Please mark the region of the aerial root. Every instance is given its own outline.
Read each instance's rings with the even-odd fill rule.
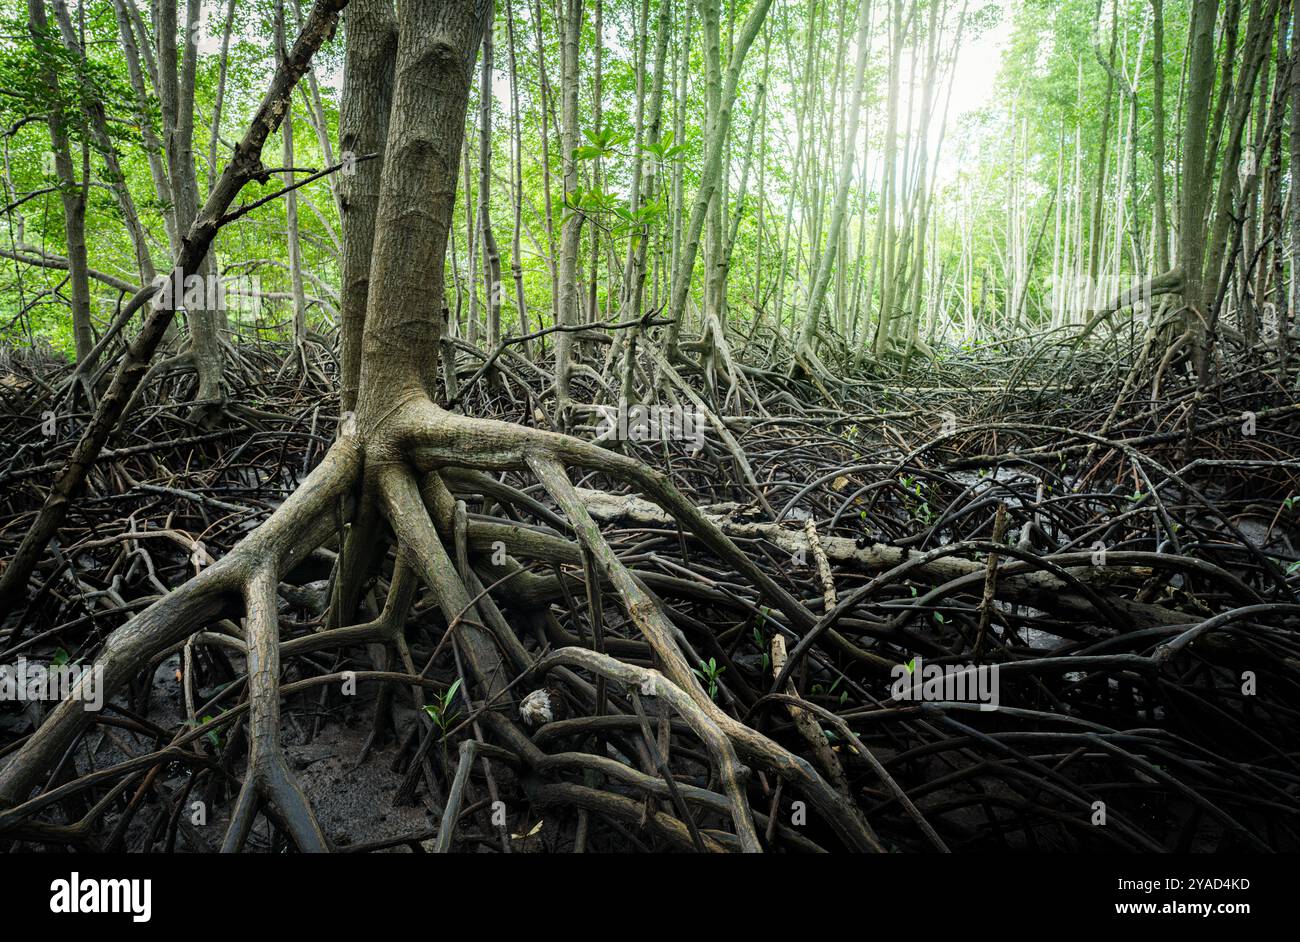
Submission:
[[[355,442],[340,441],[294,493],[262,525],[227,555],[135,616],[111,634],[95,664],[102,672],[101,688],[105,702],[113,698],[155,655],[215,621],[249,614],[254,591],[259,604],[264,602],[269,584],[270,615],[250,617],[250,630],[246,641],[252,662],[254,652],[279,645],[274,619],[274,596],[279,577],[318,546],[333,532],[334,516],[330,511],[339,500],[347,500],[360,467],[360,452]],[[37,730],[0,771],[0,809],[22,804],[95,718],[78,699],[70,698],[61,701]],[[275,766],[278,738],[273,743],[263,739],[261,746],[269,746],[264,791],[285,799],[283,807],[293,810],[293,802],[280,786]],[[258,704],[279,703],[263,682],[258,689]],[[276,662],[265,661],[262,677],[277,683]],[[264,731],[269,722],[257,724]]]
[[[747,852],[762,852],[750,814],[749,803],[745,794],[745,782],[750,772],[740,764],[731,742],[715,722],[682,687],[674,683],[658,671],[627,665],[607,655],[581,648],[570,647],[557,650],[538,661],[530,675],[540,677],[555,667],[563,665],[581,668],[589,672],[618,682],[645,695],[660,697],[687,722],[705,744],[717,767],[741,849]]]
[[[104,694],[111,699],[154,657],[192,636],[243,651],[247,665],[248,761],[221,849],[234,852],[244,845],[261,810],[303,851],[327,851],[330,843],[287,764],[280,738],[281,658],[346,644],[399,641],[418,575],[432,590],[485,707],[498,711],[509,703],[509,678],[532,661],[507,623],[468,564],[470,526],[438,473],[420,469],[419,451],[441,440],[469,467],[530,467],[570,522],[591,565],[591,577],[607,581],[666,669],[665,675],[580,648],[566,648],[530,666],[528,678],[571,667],[664,699],[702,740],[717,772],[735,835],[707,835],[667,813],[655,813],[652,826],[667,839],[697,848],[761,851],[738,751],[806,791],[851,846],[880,851],[881,844],[848,800],[828,785],[811,765],[723,712],[698,685],[665,613],[615,555],[578,498],[559,456],[603,469],[639,485],[663,502],[693,533],[766,583],[775,603],[810,620],[806,612],[678,494],[669,482],[637,463],[550,433],[527,430],[506,457],[490,448],[459,448],[463,426],[480,423],[441,413],[436,434],[420,438],[415,463],[374,463],[373,496],[396,539],[398,560],[384,612],[367,624],[350,624],[362,576],[385,542],[382,532],[353,517],[353,507],[363,487],[360,441],[342,438],[290,498],[227,555],[138,614],[110,636],[97,663],[105,671]],[[28,797],[94,719],[77,702],[63,701],[0,772],[0,806],[12,810],[0,827],[11,833],[53,833],[15,811],[37,811]],[[281,643],[276,589],[287,571],[335,534],[343,536],[326,630]],[[530,784],[539,806],[564,798],[589,811],[625,819],[627,800],[583,787]],[[214,622],[244,617],[244,641],[205,630]],[[457,776],[461,792],[477,751],[464,752]],[[449,508],[459,566],[446,547]],[[689,800],[718,812],[716,803],[693,791]],[[505,532],[518,536],[530,531],[504,523]],[[684,801],[676,783],[669,783],[669,797]],[[71,841],[83,838],[75,827],[62,835]],[[354,522],[345,535],[336,533],[340,522]]]
[[[250,748],[244,782],[222,848],[223,852],[237,852],[246,840],[256,809],[257,799],[264,800],[279,814],[301,852],[323,852],[328,850],[328,842],[308,802],[287,767],[280,741],[280,649],[276,587],[279,580],[274,568],[265,566],[256,571],[245,587],[245,609],[247,629],[247,656]]]

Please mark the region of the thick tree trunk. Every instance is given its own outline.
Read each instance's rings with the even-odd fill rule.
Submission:
[[[376,216],[391,103],[398,27],[389,0],[353,0],[343,15],[346,34],[346,65],[339,121],[340,154],[346,162],[339,183],[344,251],[342,255],[340,408],[345,412],[355,409],[360,377],[362,335],[366,317]],[[360,160],[370,154],[378,155],[372,160]]]
[[[398,12],[399,35],[392,108],[376,216],[358,401],[358,422],[376,422],[404,395],[419,391],[432,399],[435,394],[443,299],[443,267],[457,187],[457,165],[463,141],[470,73],[492,3],[488,0],[462,4],[423,0],[405,0]]]

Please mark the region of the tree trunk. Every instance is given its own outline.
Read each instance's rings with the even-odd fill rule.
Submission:
[[[1171,266],[1167,199],[1165,187],[1165,162],[1164,63],[1163,47],[1164,27],[1163,0],[1151,0],[1153,15],[1153,70],[1152,129],[1153,199],[1156,257],[1156,264],[1159,271],[1168,271]]]
[[[352,0],[343,16],[346,34],[346,65],[339,117],[340,154],[346,162],[338,187],[343,210],[341,221],[344,250],[341,261],[340,409],[346,412],[355,409],[360,377],[361,345],[367,308],[375,225],[394,79],[393,68],[397,44],[397,24],[389,0]],[[376,160],[358,159],[376,153]]]
[[[53,101],[47,120],[50,135],[53,170],[57,180],[63,209],[67,247],[69,279],[71,284],[71,313],[75,351],[78,361],[83,360],[94,346],[95,339],[90,320],[90,296],[87,270],[88,262],[85,235],[85,189],[77,180],[71,156],[65,116],[60,101],[59,85],[55,69],[51,65],[42,67],[42,79]],[[52,39],[43,0],[29,0],[29,28],[34,41],[42,47]],[[45,49],[40,54],[44,60],[50,53]]]
[[[1280,355],[1279,376],[1285,376],[1291,346],[1289,332],[1300,311],[1300,200],[1293,189],[1289,200],[1288,227],[1291,278],[1287,297],[1279,306],[1279,341]],[[1288,92],[1290,108],[1289,161],[1293,180],[1300,165],[1300,7],[1292,18],[1291,35],[1292,59],[1290,69]]]
[[[1210,101],[1214,83],[1214,29],[1219,0],[1194,0],[1189,27],[1189,45],[1181,154],[1182,174],[1179,229],[1179,265],[1184,273],[1183,296],[1187,308],[1183,323],[1189,332],[1196,362],[1200,362],[1204,351],[1208,310],[1203,278],[1206,243],[1206,214],[1210,184],[1206,177],[1206,142]]]
[[[160,88],[166,151],[179,231],[188,231],[198,216],[198,188],[193,159],[193,132],[194,96],[197,61],[197,30],[200,14],[200,0],[186,0],[185,42],[181,55],[181,69],[178,77],[176,39],[177,33],[176,6],[168,1],[159,4],[159,20],[157,32]],[[223,358],[220,344],[221,312],[205,305],[185,310],[191,336],[191,354],[198,377],[197,408],[193,418],[209,420],[224,406],[225,396],[222,381]],[[216,269],[211,254],[205,251],[195,272],[207,286],[215,281]]]
[[[479,221],[483,250],[484,280],[488,318],[487,327],[487,349],[494,350],[501,339],[501,272],[500,255],[490,218],[491,188],[491,172],[493,31],[490,25],[484,34],[483,42],[480,96],[479,209]]]
[[[583,218],[576,208],[578,189],[577,162],[573,153],[578,145],[579,40],[581,30],[583,0],[562,0],[565,10],[561,21],[562,41],[561,45],[562,63],[561,86],[563,187],[565,212],[562,228],[558,276],[559,282],[559,302],[556,326],[573,327],[579,321],[579,301],[577,279],[578,256]],[[556,338],[555,349],[556,354],[555,375],[558,414],[562,424],[566,423],[572,400],[571,383],[573,368],[574,340],[572,331],[561,331]]]
[[[54,11],[63,43],[83,71],[78,77],[78,86],[91,137],[105,164],[106,176],[131,241],[142,283],[146,284],[153,281],[155,272],[146,237],[120,163],[118,152],[110,137],[107,117],[100,93],[85,70],[88,65],[83,48],[74,28],[67,9],[66,0],[55,0]]]
[[[800,332],[798,345],[805,355],[813,351],[813,344],[830,275],[836,256],[848,200],[848,193],[853,174],[862,106],[863,89],[870,44],[871,7],[870,0],[860,3],[857,39],[858,50],[847,132],[844,137],[834,204],[827,238],[810,292],[808,307]],[[865,152],[861,158],[865,164]]]
[[[668,347],[670,355],[675,352],[703,227],[721,176],[722,156],[730,126],[731,109],[735,100],[740,71],[749,48],[761,27],[772,0],[756,0],[735,42],[727,68],[725,84],[721,92],[716,120],[707,136],[704,163],[689,223],[682,245],[682,253],[674,268],[668,313],[671,323],[668,329]]]
[[[286,236],[292,307],[293,342],[299,362],[305,373],[307,366],[304,349],[307,341],[306,303],[302,270],[297,199],[297,191],[292,189],[285,196]],[[294,182],[293,108],[290,104],[281,127],[283,165],[286,169],[282,177],[284,187],[290,187]],[[274,12],[276,53],[275,59],[278,66],[283,66],[283,56],[287,53],[283,0],[277,0]]]
[[[511,270],[515,291],[516,304],[520,333],[525,336],[532,332],[524,293],[521,242],[523,195],[522,150],[521,127],[513,4],[506,3],[509,52],[509,77],[511,101],[511,159],[514,211],[511,254]],[[531,342],[525,341],[523,345],[526,354],[531,355],[532,351]]]

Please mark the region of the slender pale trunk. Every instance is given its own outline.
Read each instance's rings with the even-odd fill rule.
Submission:
[[[302,270],[297,197],[297,191],[291,189],[285,196],[287,254],[291,288],[293,339],[295,347],[301,352],[307,341],[306,303]],[[290,104],[281,127],[283,172],[282,181],[286,187],[292,186],[294,178],[293,108]],[[274,13],[274,22],[277,66],[281,66],[286,52],[286,37],[283,0],[277,0]]]
[[[90,319],[90,300],[87,251],[85,237],[85,188],[78,182],[71,154],[65,114],[62,108],[57,73],[53,67],[41,66],[41,78],[49,93],[51,102],[47,120],[50,136],[52,161],[63,208],[68,261],[74,346],[78,362],[86,357],[96,343]],[[38,37],[43,41],[51,33],[43,0],[28,0],[29,28],[34,39]]]
[[[761,27],[772,0],[756,0],[736,39],[728,65],[716,120],[706,142],[705,159],[689,225],[684,236],[681,255],[674,269],[668,315],[671,321],[668,331],[668,349],[671,356],[675,352],[706,215],[709,210],[721,173],[722,156],[730,126],[731,110],[735,100],[740,71],[749,48]]]
[[[594,30],[596,35],[592,90],[592,128],[596,136],[600,134],[602,126],[602,55],[604,43],[603,28],[603,0],[595,0]],[[598,318],[598,278],[601,249],[600,228],[593,224],[590,228],[590,273],[586,311],[586,322],[595,322]],[[604,187],[602,162],[598,154],[592,163],[592,187],[597,192],[602,192]]]
[[[490,23],[484,33],[482,55],[480,91],[479,214],[479,225],[483,249],[483,262],[487,312],[487,345],[490,350],[496,348],[501,338],[501,267],[499,250],[490,219],[492,111],[493,30]]]
[[[860,3],[856,42],[858,51],[846,132],[844,136],[834,205],[831,216],[829,231],[810,293],[807,311],[800,331],[798,344],[801,349],[812,352],[827,286],[840,242],[840,236],[847,207],[850,184],[852,180],[860,121],[865,74],[870,46],[871,0]],[[865,152],[861,159],[865,162]]]
[[[470,345],[478,345],[480,325],[478,296],[476,285],[476,274],[481,231],[477,223],[478,207],[472,188],[471,147],[470,140],[466,138],[462,151],[463,179],[467,252],[467,265],[465,283],[469,301],[463,335]],[[446,379],[454,382],[454,375],[449,372]]]
[[[208,160],[209,171],[208,186],[209,194],[215,185],[218,169],[218,147],[228,73],[228,65],[229,45],[233,30],[233,22],[236,6],[236,0],[228,0],[225,22],[223,29],[217,86],[210,129]]]
[[[170,179],[164,163],[163,148],[155,129],[140,59],[140,47],[136,41],[136,30],[127,7],[131,0],[113,0],[128,78],[133,92],[134,116],[140,131],[153,185],[161,205],[161,212],[171,254],[173,259],[180,254],[179,234]]]
[[[509,55],[509,78],[511,101],[511,124],[513,209],[514,213],[512,234],[511,267],[520,332],[523,336],[532,333],[524,294],[521,241],[523,196],[521,127],[513,4],[506,3]],[[532,354],[531,342],[524,341],[523,346],[526,354]]]
[[[1156,264],[1159,271],[1165,272],[1171,269],[1169,226],[1165,179],[1165,163],[1166,157],[1164,99],[1164,25],[1163,0],[1151,0],[1153,14],[1152,135],[1153,188]]]
[[[903,33],[902,0],[893,0],[892,5],[889,80],[884,148],[881,209],[878,224],[881,243],[880,308],[873,345],[874,356],[878,357],[882,355],[892,328],[895,275],[895,261],[897,248],[896,223],[898,104],[901,73]]]
[[[177,70],[177,11],[174,3],[160,3],[157,33],[160,95],[168,162],[179,232],[189,231],[198,213],[198,188],[193,159],[194,90],[197,67],[197,30],[200,18],[200,0],[186,0],[186,18],[179,76]],[[199,382],[196,398],[201,404],[199,411],[204,416],[215,413],[224,403],[222,380],[223,360],[219,332],[223,322],[222,312],[203,305],[185,311],[191,334],[191,351]],[[216,271],[212,252],[207,252],[200,261],[195,272],[206,286],[215,283]]]
[[[78,75],[78,87],[91,136],[105,166],[107,181],[116,201],[135,253],[137,268],[143,284],[153,282],[155,272],[147,239],[120,163],[118,152],[109,132],[107,116],[98,87],[88,74]],[[75,30],[65,0],[56,0],[53,7],[61,38],[65,47],[83,70],[88,66],[82,43]]]
[[[550,124],[551,98],[545,54],[541,0],[536,0],[533,15],[535,25],[538,71],[538,102],[539,108],[538,129],[542,152],[542,178],[547,247],[547,263],[550,277],[551,293],[551,317],[553,325],[559,323],[559,296],[558,257],[554,221],[550,153]]]
[[[1288,356],[1291,348],[1290,331],[1300,311],[1300,200],[1293,191],[1289,200],[1288,227],[1291,280],[1287,300],[1279,305],[1279,347],[1280,357],[1279,376],[1285,376]],[[1290,44],[1292,52],[1288,93],[1290,107],[1289,164],[1293,177],[1300,166],[1300,7],[1292,18]]]
[[[559,303],[557,325],[571,328],[578,323],[578,304],[577,267],[583,217],[573,206],[577,196],[578,186],[577,163],[573,154],[578,145],[579,42],[584,0],[563,0],[565,12],[561,22],[562,41],[561,45],[562,61],[561,88],[563,184],[566,212],[562,228],[559,265]],[[560,331],[555,342],[556,357],[555,376],[558,410],[564,422],[571,400],[574,340],[572,331]]]

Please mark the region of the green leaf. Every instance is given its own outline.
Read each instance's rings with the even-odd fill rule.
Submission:
[[[214,730],[206,732],[204,738],[215,748],[220,748],[220,739],[219,734]],[[206,714],[201,720],[204,725],[214,721],[214,717]]]

